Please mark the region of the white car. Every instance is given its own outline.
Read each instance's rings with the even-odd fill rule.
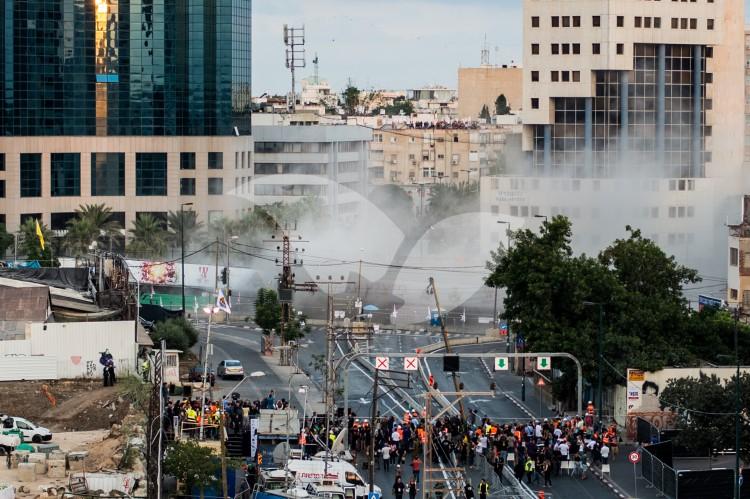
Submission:
[[[6,417],[2,422],[0,430],[6,431],[15,429],[20,430],[23,435],[25,442],[32,441],[30,442],[36,443],[49,442],[52,438],[52,432],[46,428],[37,425],[26,419],[18,417]]]
[[[217,370],[217,375],[224,379],[231,377],[235,377],[244,378],[244,369],[240,361],[236,360],[224,360],[219,363]]]

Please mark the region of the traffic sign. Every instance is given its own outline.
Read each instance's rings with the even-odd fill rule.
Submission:
[[[537,357],[537,370],[550,370],[551,368],[551,358],[549,357]]]
[[[495,357],[494,362],[494,370],[497,371],[506,371],[509,369],[508,358],[506,357]]]
[[[540,377],[536,384],[538,385],[536,386],[545,386],[546,384],[543,378]]]
[[[368,499],[380,499],[380,493],[372,491],[374,492],[368,492]]]
[[[376,369],[381,370],[389,370],[389,358],[387,357],[376,357],[375,361],[375,365]]]
[[[508,334],[508,327],[507,323],[501,323],[499,326],[499,332],[500,336],[507,336]]]
[[[418,362],[417,357],[404,357],[404,370],[407,371],[417,371],[418,369]]]
[[[638,452],[634,451],[628,454],[628,459],[632,464],[636,464],[640,462],[641,458],[641,456]]]

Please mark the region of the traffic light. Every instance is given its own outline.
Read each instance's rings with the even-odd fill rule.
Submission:
[[[228,276],[228,271],[227,267],[224,267],[221,272],[221,282],[224,286],[225,285],[227,284]]]

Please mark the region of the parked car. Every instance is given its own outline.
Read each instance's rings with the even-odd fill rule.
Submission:
[[[230,377],[244,377],[244,369],[240,361],[236,360],[232,360],[228,359],[220,362],[217,368],[217,374],[223,379]]]
[[[26,442],[30,441],[34,443],[40,443],[50,441],[52,438],[52,432],[45,428],[37,425],[26,419],[18,417],[11,417],[9,416],[2,420],[2,431],[13,430],[20,430]]]
[[[191,382],[203,382],[204,369],[203,365],[198,364],[188,371],[188,380]],[[209,368],[208,371],[208,376],[207,380],[210,386],[214,386],[215,382],[215,374],[214,370]]]

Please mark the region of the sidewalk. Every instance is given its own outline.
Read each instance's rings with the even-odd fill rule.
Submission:
[[[259,355],[270,371],[276,374],[286,385],[276,388],[277,398],[282,397],[286,399],[291,381],[291,395],[297,399],[297,406],[301,408],[305,402],[305,396],[307,396],[306,408],[305,412],[309,418],[315,411],[316,414],[325,414],[324,395],[302,370],[297,370],[297,366],[280,366],[280,350],[275,348],[272,356]],[[307,393],[300,393],[299,390],[302,386],[306,386]]]
[[[592,467],[592,471],[606,484],[609,481],[614,483],[615,487],[626,494],[626,497],[636,497],[639,499],[657,499],[659,496],[659,491],[651,486],[646,480],[642,478],[640,463],[635,466],[635,479],[633,465],[628,460],[628,453],[635,450],[636,446],[620,444],[619,455],[614,459],[610,459],[610,473],[603,476],[600,471],[600,467]],[[636,489],[636,481],[637,483],[637,492]]]

